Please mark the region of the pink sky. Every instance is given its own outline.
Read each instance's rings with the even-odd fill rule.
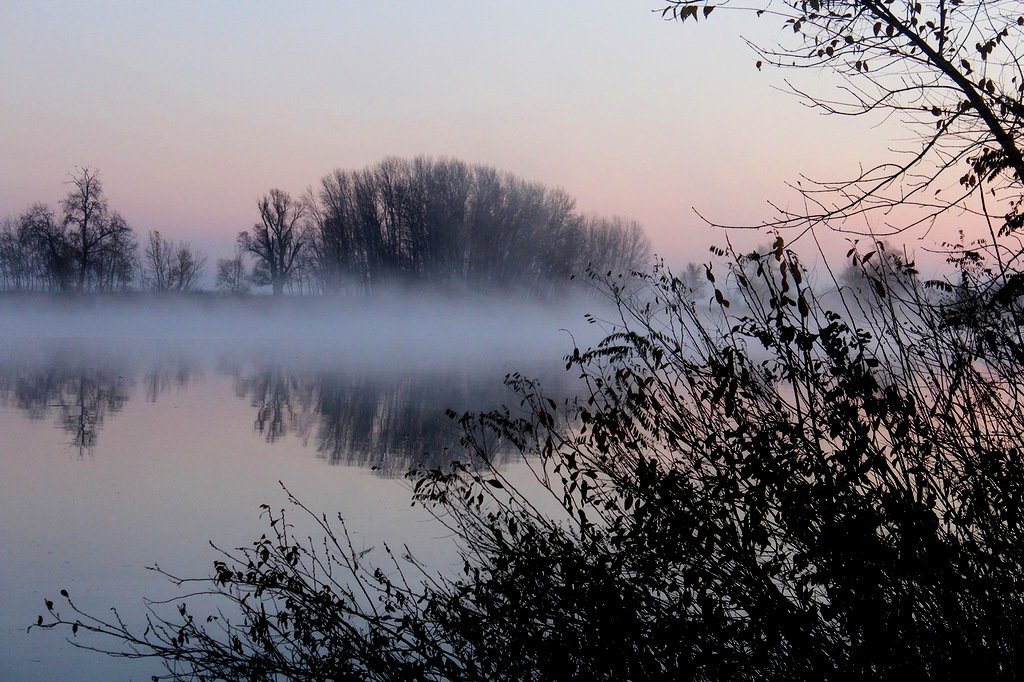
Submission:
[[[110,201],[140,233],[155,228],[174,238],[189,239],[215,256],[226,254],[236,233],[253,224],[257,195],[275,186],[297,194],[334,168],[359,168],[391,154],[448,156],[490,165],[569,191],[583,212],[622,215],[642,222],[656,250],[674,262],[704,259],[707,246],[722,236],[700,224],[690,207],[726,222],[754,222],[768,214],[766,200],[788,200],[784,183],[802,172],[827,177],[884,152],[884,136],[865,122],[823,117],[778,90],[783,74],[758,72],[739,34],[772,35],[773,28],[748,17],[716,13],[706,26],[669,24],[650,11],[658,2],[617,0],[526,0],[513,3],[332,1],[264,2],[34,2],[14,0],[0,4],[0,217],[17,213],[34,201],[57,203],[68,171],[83,164],[100,169]]]

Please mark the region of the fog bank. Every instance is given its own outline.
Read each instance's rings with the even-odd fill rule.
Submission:
[[[460,367],[531,364],[556,360],[577,345],[594,343],[601,331],[583,318],[586,313],[607,313],[607,303],[595,298],[580,298],[551,303],[536,303],[514,298],[482,297],[449,298],[419,294],[399,294],[368,299],[273,299],[257,297],[238,298],[213,296],[169,297],[130,295],[119,297],[72,297],[20,296],[0,298],[0,352],[13,353],[36,340],[77,340],[85,351],[137,352],[146,349],[174,348],[203,353],[280,354],[318,366],[333,365],[373,366],[384,370],[403,371],[440,365]]]

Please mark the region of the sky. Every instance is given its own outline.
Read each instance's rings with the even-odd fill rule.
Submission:
[[[358,169],[389,156],[441,156],[490,165],[571,193],[583,213],[624,216],[642,222],[656,252],[674,263],[706,259],[707,247],[724,236],[703,224],[693,209],[724,223],[752,223],[769,215],[767,200],[785,203],[793,196],[784,186],[802,173],[827,177],[885,151],[885,136],[869,122],[824,117],[781,90],[784,74],[758,71],[742,36],[772,39],[777,28],[747,15],[717,12],[702,24],[664,22],[653,0],[518,0],[514,2],[341,0],[274,2],[222,0],[152,2],[3,0],[0,11],[0,217],[17,214],[36,200],[56,204],[66,191],[67,174],[82,166],[99,169],[110,203],[142,235],[151,230],[191,242],[214,257],[228,254],[236,234],[254,224],[257,197],[273,187],[299,194],[335,168]]]

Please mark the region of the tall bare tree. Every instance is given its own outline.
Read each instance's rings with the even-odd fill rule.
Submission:
[[[307,211],[303,202],[293,199],[288,193],[278,189],[273,189],[258,200],[261,221],[255,224],[250,231],[239,233],[238,244],[243,250],[256,256],[258,269],[266,274],[267,283],[271,286],[274,295],[280,295],[298,264],[298,259],[307,241],[300,228]]]
[[[170,273],[173,257],[173,246],[168,240],[164,239],[159,231],[149,231],[148,240],[143,253],[143,280],[148,287],[155,291],[165,291],[169,289],[171,278]]]
[[[125,286],[130,281],[135,257],[133,250],[136,244],[130,227],[122,217],[110,211],[97,170],[85,167],[69,177],[70,190],[61,204],[64,224],[68,229],[68,240],[76,266],[76,290],[83,291],[89,286],[91,276],[97,288],[109,288],[113,286]]]

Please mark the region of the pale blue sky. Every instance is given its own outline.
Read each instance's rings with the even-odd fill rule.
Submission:
[[[766,214],[765,200],[783,197],[783,182],[798,174],[853,166],[865,149],[861,126],[821,117],[772,88],[783,82],[780,74],[759,74],[738,33],[765,30],[752,18],[715,13],[707,26],[669,24],[650,11],[660,5],[650,0],[392,1],[194,2],[5,0],[0,7],[0,214],[14,214],[35,200],[57,202],[68,170],[82,164],[100,168],[112,204],[141,232],[154,229],[224,252],[237,232],[252,225],[256,196],[274,186],[297,194],[334,168],[358,168],[392,154],[449,156],[490,165],[569,191],[584,212],[621,215],[642,221],[658,251],[672,259],[701,258],[715,234],[699,225],[690,206],[725,220],[751,221]]]

